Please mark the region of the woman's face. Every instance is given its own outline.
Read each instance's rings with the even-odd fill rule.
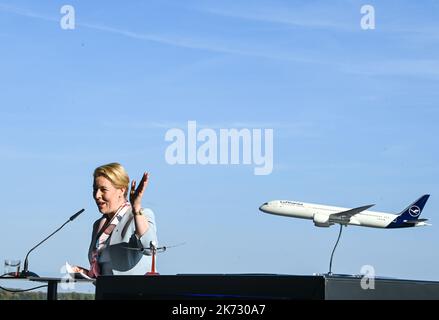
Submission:
[[[125,202],[124,191],[126,190],[117,188],[106,178],[102,176],[99,176],[94,179],[93,192],[93,196],[100,212],[107,215],[111,216],[116,213],[120,206]]]

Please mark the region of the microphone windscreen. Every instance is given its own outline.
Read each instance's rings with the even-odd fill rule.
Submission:
[[[82,209],[76,213],[75,214],[71,216],[69,220],[72,221],[78,217],[81,213],[85,211],[85,209]]]

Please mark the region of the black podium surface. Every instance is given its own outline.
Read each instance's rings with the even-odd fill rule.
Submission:
[[[309,276],[258,274],[240,274],[236,275],[224,274],[202,274],[200,275],[170,275],[148,276],[103,276],[98,278],[96,284],[96,299],[100,300],[107,299],[199,299],[251,299],[324,300],[353,299],[357,300],[366,299],[439,299],[439,282],[375,278],[374,289],[362,289],[362,277],[329,275]]]

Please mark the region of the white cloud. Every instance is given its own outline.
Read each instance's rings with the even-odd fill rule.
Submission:
[[[59,19],[52,17],[47,16],[36,13],[29,10],[12,6],[0,3],[0,11],[11,13],[22,16],[39,19],[49,21],[59,22]]]
[[[280,24],[299,28],[334,29],[348,31],[354,31],[354,26],[350,26],[347,24],[342,24],[336,19],[330,19],[317,13],[312,16],[312,12],[305,13],[297,11],[293,12],[287,8],[263,7],[256,8],[255,5],[244,10],[240,9],[209,8],[204,10],[205,12],[226,17],[250,20],[262,22]]]
[[[387,60],[372,62],[367,62],[360,64],[340,64],[341,70],[348,73],[372,76],[383,76],[387,75],[404,76],[432,76],[436,77],[439,76],[439,60],[417,59],[405,60]]]
[[[256,57],[279,60],[283,60],[304,63],[314,63],[318,62],[305,56],[301,56],[279,50],[267,51],[265,47],[261,48],[242,49],[242,44],[223,44],[220,40],[216,41],[211,39],[198,39],[194,37],[187,37],[141,33],[120,28],[116,28],[100,24],[84,22],[76,22],[76,28],[86,28],[103,32],[115,34],[134,39],[159,43],[182,48],[195,49],[220,53],[231,54]],[[8,12],[22,16],[59,23],[59,19],[42,15],[28,10],[0,4],[0,11]]]

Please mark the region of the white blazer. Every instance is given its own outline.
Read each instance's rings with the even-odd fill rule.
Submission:
[[[103,275],[117,275],[143,275],[151,270],[152,260],[151,254],[148,250],[143,252],[139,251],[126,249],[126,247],[137,248],[149,248],[151,240],[157,244],[156,227],[154,215],[153,211],[149,209],[144,209],[144,218],[148,220],[149,226],[148,231],[139,239],[135,233],[135,228],[134,217],[130,208],[124,215],[113,231],[110,237],[108,246],[102,251],[101,256],[105,256],[110,263],[106,265],[112,270],[103,271]],[[90,244],[88,257],[91,264],[92,252],[95,248],[98,229],[100,218],[93,225],[92,239]]]

